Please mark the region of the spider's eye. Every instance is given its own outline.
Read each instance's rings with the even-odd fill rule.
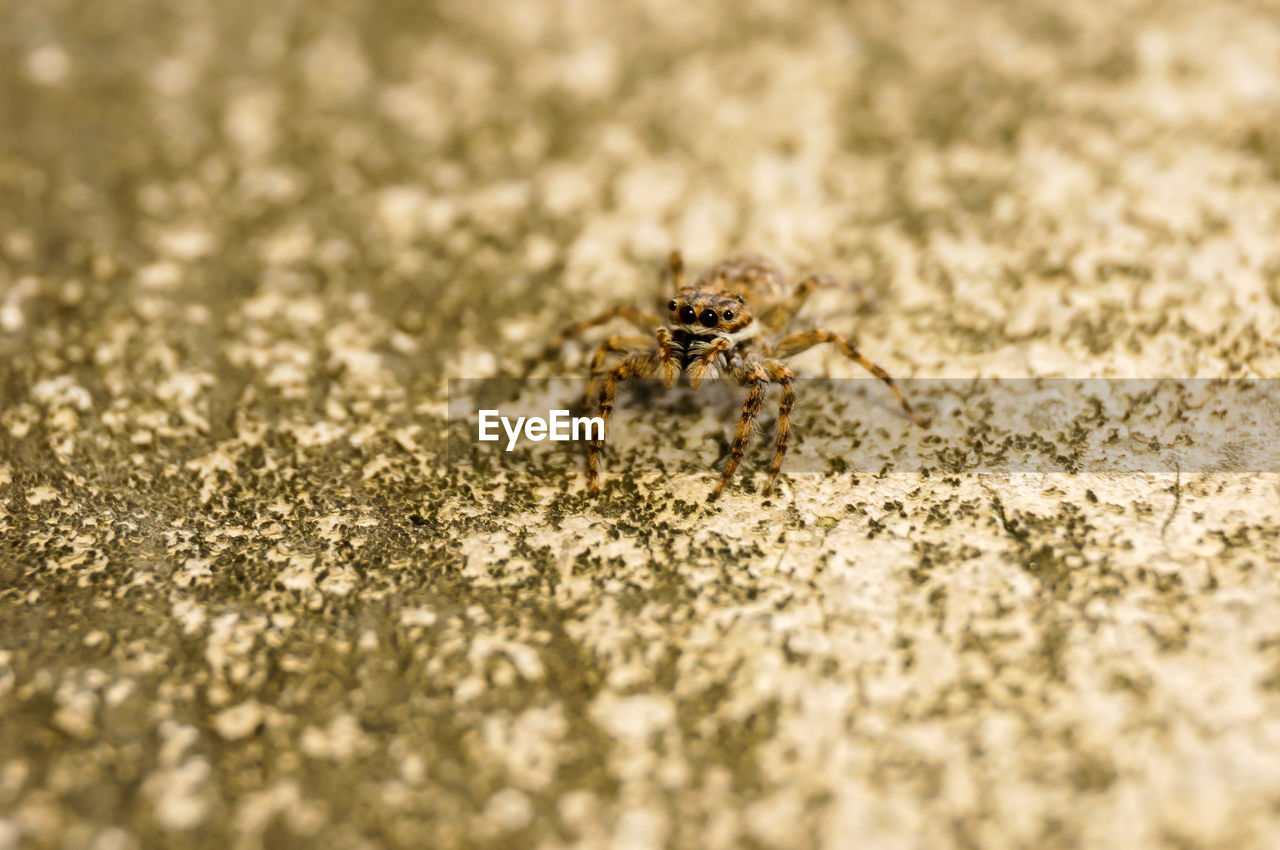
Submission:
[[[729,321],[733,320],[734,314],[732,310],[726,310],[723,315],[724,320]]]
[[[718,323],[719,319],[715,311],[708,308],[703,310],[699,316],[699,320],[702,325],[709,328],[714,326]]]
[[[680,318],[683,323],[690,324],[694,322],[696,318],[695,312],[691,306],[685,305],[680,311]]]
[[[677,308],[677,303],[674,299],[669,302],[667,307],[670,312],[675,312]]]

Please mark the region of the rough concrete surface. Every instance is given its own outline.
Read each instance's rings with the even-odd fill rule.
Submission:
[[[647,410],[627,424],[637,443],[687,440],[688,465],[657,467],[635,452],[611,454],[603,498],[589,501],[577,452],[489,467],[445,462],[447,379],[505,374],[567,322],[654,294],[658,263],[677,246],[695,268],[742,249],[863,283],[869,310],[834,291],[810,310],[901,377],[1280,376],[1280,7],[1268,2],[543,2],[0,0],[0,848],[292,847],[777,848],[1274,848],[1280,845],[1280,479],[1248,470],[1135,475],[795,473],[766,501],[759,451],[717,505],[703,504],[731,423],[695,405]],[[817,351],[795,361],[809,375],[856,376],[851,365]],[[581,350],[566,347],[562,373],[582,374]]]

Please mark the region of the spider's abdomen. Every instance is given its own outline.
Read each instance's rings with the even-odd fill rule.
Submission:
[[[756,255],[736,255],[721,261],[703,271],[698,277],[695,286],[700,287],[720,287],[730,292],[741,294],[755,304],[766,304],[787,297],[786,276],[777,264],[767,258]]]

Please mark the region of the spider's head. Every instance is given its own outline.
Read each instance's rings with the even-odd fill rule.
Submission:
[[[749,305],[742,295],[717,289],[683,289],[667,303],[667,308],[671,327],[684,331],[691,337],[740,337],[750,335],[754,318]]]

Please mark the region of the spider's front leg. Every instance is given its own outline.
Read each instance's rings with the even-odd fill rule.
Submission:
[[[768,371],[770,378],[781,386],[781,397],[779,406],[775,453],[771,466],[769,478],[763,492],[765,496],[770,494],[780,470],[784,458],[788,450],[791,432],[791,413],[797,398],[794,373],[779,360],[769,359],[762,362],[763,367]]]
[[[743,405],[740,419],[726,464],[720,480],[710,495],[707,501],[714,501],[719,498],[724,488],[737,469],[740,463],[755,426],[755,420],[765,400],[769,374],[763,364],[758,362],[748,362],[742,368],[740,378],[741,382],[748,387],[748,393]]]
[[[624,352],[634,353],[644,349],[652,344],[649,338],[632,334],[616,334],[611,336],[597,348],[590,362],[589,375],[583,401],[583,409],[589,411],[597,397],[599,379],[605,371],[604,364],[609,354]]]
[[[895,381],[882,367],[868,359],[842,336],[829,330],[820,328],[797,333],[788,336],[779,341],[774,350],[775,356],[781,360],[798,354],[820,344],[827,343],[835,344],[844,355],[854,361],[883,382],[893,391],[906,415],[917,425],[924,427]]]
[[[641,378],[653,375],[657,368],[659,357],[657,348],[650,351],[634,354],[618,362],[606,374],[598,399],[598,413],[603,423],[599,438],[588,441],[588,486],[591,493],[596,495],[599,491],[599,457],[607,433],[608,423],[615,403],[617,384],[619,380],[630,378]]]

